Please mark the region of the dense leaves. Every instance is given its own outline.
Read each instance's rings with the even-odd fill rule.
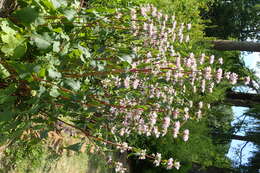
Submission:
[[[31,1],[21,1],[19,8],[8,19],[1,19],[1,67],[0,120],[1,144],[12,145],[12,141],[18,141],[16,145],[27,148],[48,141],[48,136],[54,132],[61,134],[65,133],[77,139],[73,144],[66,143],[55,141],[55,147],[59,153],[64,149],[76,151],[81,151],[86,142],[85,137],[89,138],[100,151],[105,152],[117,151],[128,152],[130,157],[142,159],[147,158],[157,166],[161,165],[169,169],[180,169],[180,163],[184,165],[183,170],[187,170],[193,162],[198,162],[204,166],[217,165],[227,166],[229,162],[224,156],[223,146],[214,146],[208,134],[207,125],[204,120],[211,110],[210,103],[218,101],[223,95],[225,89],[231,87],[230,83],[235,84],[243,79],[232,73],[222,70],[223,64],[223,59],[215,56],[201,44],[195,44],[203,39],[198,10],[205,4],[192,1],[174,1],[173,6],[175,11],[168,10],[169,14],[164,14],[161,10],[171,1],[164,1],[157,3],[158,9],[153,5],[140,5],[143,1],[89,1],[82,5],[79,1],[46,0],[42,1],[35,0]],[[117,172],[124,172],[125,168],[117,161],[109,161],[114,165]],[[25,135],[27,140],[25,144],[21,141]],[[201,149],[205,144],[209,147]],[[16,155],[11,152],[5,154]],[[185,7],[186,2],[190,7]],[[197,147],[193,147],[196,142]]]

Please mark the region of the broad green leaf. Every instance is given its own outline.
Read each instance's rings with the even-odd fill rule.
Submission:
[[[1,37],[2,41],[7,44],[5,44],[2,46],[1,51],[7,56],[12,56],[12,57],[17,59],[21,57],[26,53],[27,47],[25,40],[21,35],[17,34],[16,35],[10,34],[2,34]]]
[[[53,4],[50,0],[42,0],[42,3],[50,10],[55,10],[55,8]]]
[[[55,8],[60,8],[61,6],[62,1],[58,0],[50,0]],[[66,2],[65,1],[65,3],[66,3]]]
[[[58,90],[58,87],[54,86],[55,87],[52,87],[50,92],[50,96],[54,97],[58,97],[60,94]]]
[[[25,78],[31,75],[33,71],[33,69],[35,66],[35,64],[29,64],[19,63],[14,61],[10,63],[14,68],[19,75],[19,77],[24,78]]]
[[[76,13],[76,11],[71,9],[70,10],[66,10],[65,9],[64,14],[67,19],[71,21],[74,17]]]
[[[6,78],[10,76],[10,74],[6,68],[1,64],[0,65],[0,76],[2,79]]]
[[[1,29],[6,33],[11,35],[15,35],[16,33],[16,31],[10,27],[8,26],[8,22],[6,21],[2,21],[1,25]]]
[[[55,70],[51,68],[49,70],[48,68],[48,73],[49,77],[54,78],[61,78],[61,73],[56,71],[57,70]]]
[[[53,51],[57,53],[60,51],[60,42],[56,41],[53,43]]]
[[[9,96],[5,95],[0,95],[0,104],[2,104],[9,101]]]
[[[38,13],[34,8],[30,7],[26,7],[24,8],[23,8],[17,11],[16,12],[14,15],[18,20],[20,22],[25,24],[29,24],[33,22],[37,19],[38,15]]]
[[[38,36],[37,35],[34,39],[35,42],[37,47],[40,49],[44,50],[50,47],[51,45],[51,43],[42,37]]]
[[[17,59],[23,57],[27,50],[27,44],[24,42],[18,45],[17,46],[14,50],[13,53],[13,57]]]
[[[80,81],[76,81],[72,79],[67,79],[66,78],[65,83],[70,86],[73,90],[78,91],[79,90],[81,86],[81,82]]]
[[[0,122],[3,121],[8,121],[12,119],[13,115],[13,113],[9,110],[5,110],[2,112],[0,112]]]

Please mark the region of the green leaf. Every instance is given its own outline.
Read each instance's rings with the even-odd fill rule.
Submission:
[[[33,22],[37,19],[38,15],[38,13],[35,9],[30,7],[25,7],[27,8],[23,8],[17,11],[16,12],[14,15],[18,20],[20,22],[25,24],[29,24]]]
[[[40,49],[44,50],[50,47],[51,43],[45,39],[40,36],[36,36],[35,38],[34,36],[34,40],[35,42],[37,47]]]
[[[26,39],[21,36],[21,35],[18,34],[14,35],[9,33],[7,34],[3,34],[2,33],[1,38],[4,44],[1,49],[2,52],[5,53],[6,56],[12,56],[12,57],[17,59],[23,56],[26,52],[27,48]]]
[[[67,79],[66,78],[65,83],[70,86],[73,90],[78,91],[79,90],[81,86],[81,82],[80,81],[76,81],[72,79]]]
[[[1,29],[7,34],[14,35],[16,34],[16,31],[10,27],[7,25],[9,25],[7,21],[2,21],[1,25]]]
[[[16,59],[23,57],[27,50],[27,44],[24,42],[18,45],[17,46],[13,51],[13,57]]]
[[[3,105],[4,107],[11,106],[16,100],[16,96],[12,96],[0,95],[0,104],[4,104],[4,103],[7,105]]]
[[[25,64],[13,61],[14,62],[10,62],[10,65],[12,65],[21,78],[25,78],[29,76],[30,76],[33,71],[33,69],[35,66],[35,64]]]
[[[8,121],[12,119],[13,115],[13,113],[9,110],[5,110],[2,112],[0,112],[0,121]]]
[[[50,92],[50,96],[54,97],[58,97],[60,94],[58,90],[58,87],[54,86],[54,88],[53,86]]]
[[[57,70],[55,70],[51,68],[49,70],[48,68],[48,73],[49,77],[54,78],[61,78],[61,73],[56,71]]]
[[[77,152],[81,150],[80,149],[83,147],[81,146],[85,143],[80,142],[66,147],[64,148],[67,149],[72,150]]]
[[[125,61],[129,63],[130,65],[132,62],[133,57],[134,59],[134,55],[132,54],[130,55],[124,55],[119,57],[119,59],[122,59],[120,60]]]
[[[60,42],[56,41],[53,43],[53,51],[57,53],[60,51]]]
[[[2,89],[0,91],[0,95],[9,95],[13,94],[16,90],[17,88],[15,84],[12,84],[7,87],[8,88]]]
[[[57,8],[61,7],[61,1],[57,0],[50,0],[55,8]]]
[[[3,80],[4,79],[10,76],[10,74],[6,68],[1,64],[0,65],[0,76]]]
[[[71,10],[65,10],[64,13],[65,17],[69,20],[71,21],[74,17],[76,13],[76,11],[74,10],[69,9]]]

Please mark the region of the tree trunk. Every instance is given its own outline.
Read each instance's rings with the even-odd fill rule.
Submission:
[[[231,135],[230,136],[229,135],[230,139],[235,140],[245,141],[250,142],[257,142],[257,141],[256,137],[248,135],[249,136],[244,136],[234,135],[235,134]]]
[[[240,136],[240,135],[225,133],[227,134],[219,133],[214,133],[212,134],[214,137],[215,138],[222,142],[230,142],[232,140],[236,140],[248,142],[252,142],[256,144],[259,144],[260,142],[259,135],[257,134],[250,134],[250,131],[249,134],[248,134],[244,136]]]
[[[239,106],[252,108],[253,107],[256,105],[260,105],[260,94],[243,93],[241,92],[227,91],[226,94],[226,99],[224,100],[225,104],[231,105],[234,106]]]
[[[241,41],[222,40],[215,40],[217,41],[212,41],[213,45],[213,48],[217,50],[226,51],[230,51],[234,50],[243,51],[256,52],[260,52],[260,43],[245,41],[241,42]]]

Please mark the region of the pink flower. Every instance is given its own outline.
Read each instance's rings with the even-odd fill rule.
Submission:
[[[156,167],[160,165],[161,159],[161,154],[159,153],[157,153],[155,157],[155,159],[153,163],[154,163]]]
[[[136,89],[137,89],[137,88],[139,84],[139,79],[135,79],[133,83],[133,88]]]
[[[166,129],[168,128],[170,124],[170,119],[171,121],[170,117],[165,117],[164,120],[163,124],[163,128]]]
[[[160,20],[162,16],[162,14],[163,13],[159,12],[157,14],[157,19]]]
[[[188,141],[189,137],[189,130],[187,129],[185,129],[183,133],[183,139],[185,142]]]
[[[122,17],[122,13],[118,12],[115,17],[115,18],[120,19]]]
[[[174,165],[173,165],[178,171],[180,167],[180,162],[174,162]]]
[[[124,79],[124,84],[125,88],[129,88],[130,86],[130,78],[128,77],[126,77],[125,81]]]
[[[179,35],[179,42],[182,43],[183,41],[183,37],[184,37],[182,33],[180,34]]]
[[[167,161],[167,165],[166,169],[172,169],[173,165],[173,159],[171,158]]]
[[[231,73],[229,72],[225,72],[224,77],[225,75],[225,78],[229,80],[230,78]]]
[[[212,55],[210,57],[210,64],[213,64],[214,62],[215,57],[216,56]]]
[[[235,73],[231,73],[230,77],[230,81],[232,85],[236,84],[237,83],[238,75]]]
[[[189,101],[189,107],[192,108],[193,106],[193,101]]]
[[[157,15],[157,8],[156,7],[152,7],[152,14],[150,14],[154,17],[158,16]]]
[[[167,14],[165,15],[164,16],[164,21],[166,21],[167,23],[168,18],[169,18]]]
[[[115,172],[118,173],[125,173],[127,169],[122,166],[124,165],[120,162],[115,162]]]
[[[199,103],[199,109],[202,109],[203,107],[203,102],[201,100]]]
[[[214,82],[212,82],[211,84],[210,82],[209,93],[211,93],[213,92],[214,85]]]
[[[223,62],[223,58],[219,58],[218,60],[219,64],[221,64],[222,66]]]
[[[219,83],[221,81],[223,72],[221,68],[220,67],[217,71],[216,76],[216,83]]]
[[[209,66],[205,68],[204,73],[204,78],[208,80],[212,79],[211,78],[211,67]]]
[[[197,91],[197,87],[195,86],[193,86],[193,93],[196,93]]]
[[[201,119],[202,115],[202,113],[200,109],[196,114],[197,114],[197,118],[200,119]]]
[[[147,17],[146,10],[146,8],[145,7],[141,7],[141,13],[143,17]]]
[[[189,35],[186,35],[185,41],[186,43],[190,41],[190,39]]]
[[[146,157],[146,150],[141,150],[140,153],[136,153],[139,155],[139,159],[142,160],[144,160]]]
[[[146,31],[148,30],[148,25],[145,21],[143,25],[143,30]]]
[[[132,20],[136,20],[137,16],[136,15],[136,10],[135,9],[131,9],[131,18]]]
[[[179,110],[177,109],[176,108],[173,112],[173,118],[176,119],[177,119],[179,114]]]
[[[160,135],[160,133],[157,126],[154,126],[153,128],[153,132],[157,139]]]
[[[206,86],[206,82],[204,78],[201,82],[201,92],[203,92],[204,94]]]
[[[180,126],[180,122],[178,121],[174,123],[173,136],[174,138],[178,138],[177,137],[179,133]]]
[[[187,30],[190,30],[192,25],[190,23],[188,24],[187,25]]]
[[[205,58],[205,54],[203,53],[201,54],[200,63],[201,65],[204,64]]]

